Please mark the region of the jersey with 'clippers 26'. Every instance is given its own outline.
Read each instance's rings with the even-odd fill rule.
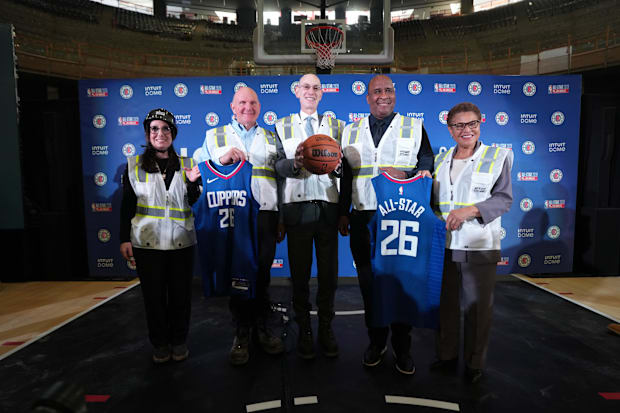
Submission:
[[[260,206],[253,196],[251,187],[252,165],[244,161],[237,164],[222,166],[207,161],[199,164],[203,188],[202,192],[198,200],[192,207],[195,218],[195,225],[198,242],[198,249],[203,271],[203,287],[205,296],[237,295],[249,298],[254,298],[257,269],[258,267],[257,215]]]
[[[372,284],[371,325],[381,327],[396,322],[418,327],[437,328],[439,319],[439,303],[441,288],[446,231],[444,222],[437,218],[430,207],[430,197],[433,179],[420,177],[398,180],[385,173],[371,179],[377,198],[377,211],[369,223],[373,277]]]

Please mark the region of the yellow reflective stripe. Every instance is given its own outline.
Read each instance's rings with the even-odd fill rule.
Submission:
[[[444,155],[438,165],[437,163],[437,159],[436,157],[435,166],[435,170],[433,174],[434,177],[436,177],[440,169],[448,155],[452,150],[454,148],[450,148],[448,151],[444,152]],[[437,157],[438,157],[442,154],[438,154]]]
[[[135,171],[136,181],[138,182],[140,181],[138,171],[139,160],[139,156],[140,155],[136,156],[135,167],[134,166]]]
[[[473,203],[467,203],[455,202],[454,205],[465,206],[470,206],[475,204]]]
[[[255,178],[276,179],[276,174],[274,169],[267,167],[258,167],[254,166],[252,169],[252,177]]]
[[[490,147],[486,147],[481,157],[481,159],[476,169],[476,172],[479,172],[482,165],[487,152],[489,148]]]
[[[489,169],[489,173],[492,173],[493,168],[495,161],[496,160],[499,153],[499,147],[497,147],[493,157],[493,160],[490,165]]]

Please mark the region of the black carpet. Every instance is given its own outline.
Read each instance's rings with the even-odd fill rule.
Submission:
[[[368,343],[362,315],[335,316],[334,329],[341,348],[338,359],[327,359],[318,351],[315,361],[300,360],[295,351],[297,328],[274,313],[274,326],[285,335],[287,353],[281,356],[269,356],[252,344],[249,364],[240,368],[229,365],[227,357],[234,333],[226,298],[203,299],[200,284],[196,279],[189,344],[191,354],[187,361],[156,366],[151,361],[140,288],[133,289],[0,362],[0,412],[30,412],[36,400],[56,398],[59,394],[48,394],[54,385],[66,390],[64,398],[82,401],[85,395],[87,412],[247,412],[254,403],[278,401],[281,405],[266,412],[433,412],[450,411],[438,408],[386,403],[386,395],[411,397],[455,403],[461,412],[620,412],[620,400],[606,399],[598,393],[620,393],[620,337],[606,332],[607,319],[520,281],[504,280],[497,283],[490,349],[484,377],[476,386],[463,381],[463,366],[455,373],[430,372],[428,367],[434,359],[434,331],[413,329],[413,350],[416,372],[412,377],[396,372],[390,348],[382,365],[369,369],[362,366],[362,355]],[[359,287],[344,279],[336,293],[337,311],[362,309]],[[290,289],[282,279],[271,288],[273,301],[289,308]],[[299,397],[315,396],[318,403],[299,405]],[[317,318],[313,317],[315,337]]]

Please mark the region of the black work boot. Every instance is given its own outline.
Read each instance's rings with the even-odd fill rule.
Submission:
[[[326,357],[337,357],[339,354],[339,348],[332,328],[330,323],[319,323],[318,338],[322,348],[323,348],[323,352]]]
[[[304,325],[299,325],[299,337],[297,347],[297,352],[300,358],[308,360],[314,359],[316,355],[314,345],[312,330],[310,324]]]
[[[231,364],[236,365],[243,365],[247,363],[249,359],[249,342],[250,334],[249,327],[245,326],[238,326],[229,355],[229,360]]]
[[[255,330],[256,332],[256,337],[261,347],[265,352],[269,354],[274,355],[280,354],[284,352],[284,344],[281,338],[273,334],[272,330],[269,327],[264,319],[258,319]]]

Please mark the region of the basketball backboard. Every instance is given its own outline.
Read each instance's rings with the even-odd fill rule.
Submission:
[[[293,64],[312,65],[316,63],[314,51],[306,41],[306,33],[318,25],[334,26],[342,30],[344,34],[342,45],[337,48],[336,64],[372,64],[383,65],[392,63],[394,59],[394,37],[390,22],[390,1],[334,0],[330,2],[323,0],[296,1],[288,0],[256,0],[257,10],[257,26],[254,31],[253,41],[254,45],[254,61],[259,64]]]

